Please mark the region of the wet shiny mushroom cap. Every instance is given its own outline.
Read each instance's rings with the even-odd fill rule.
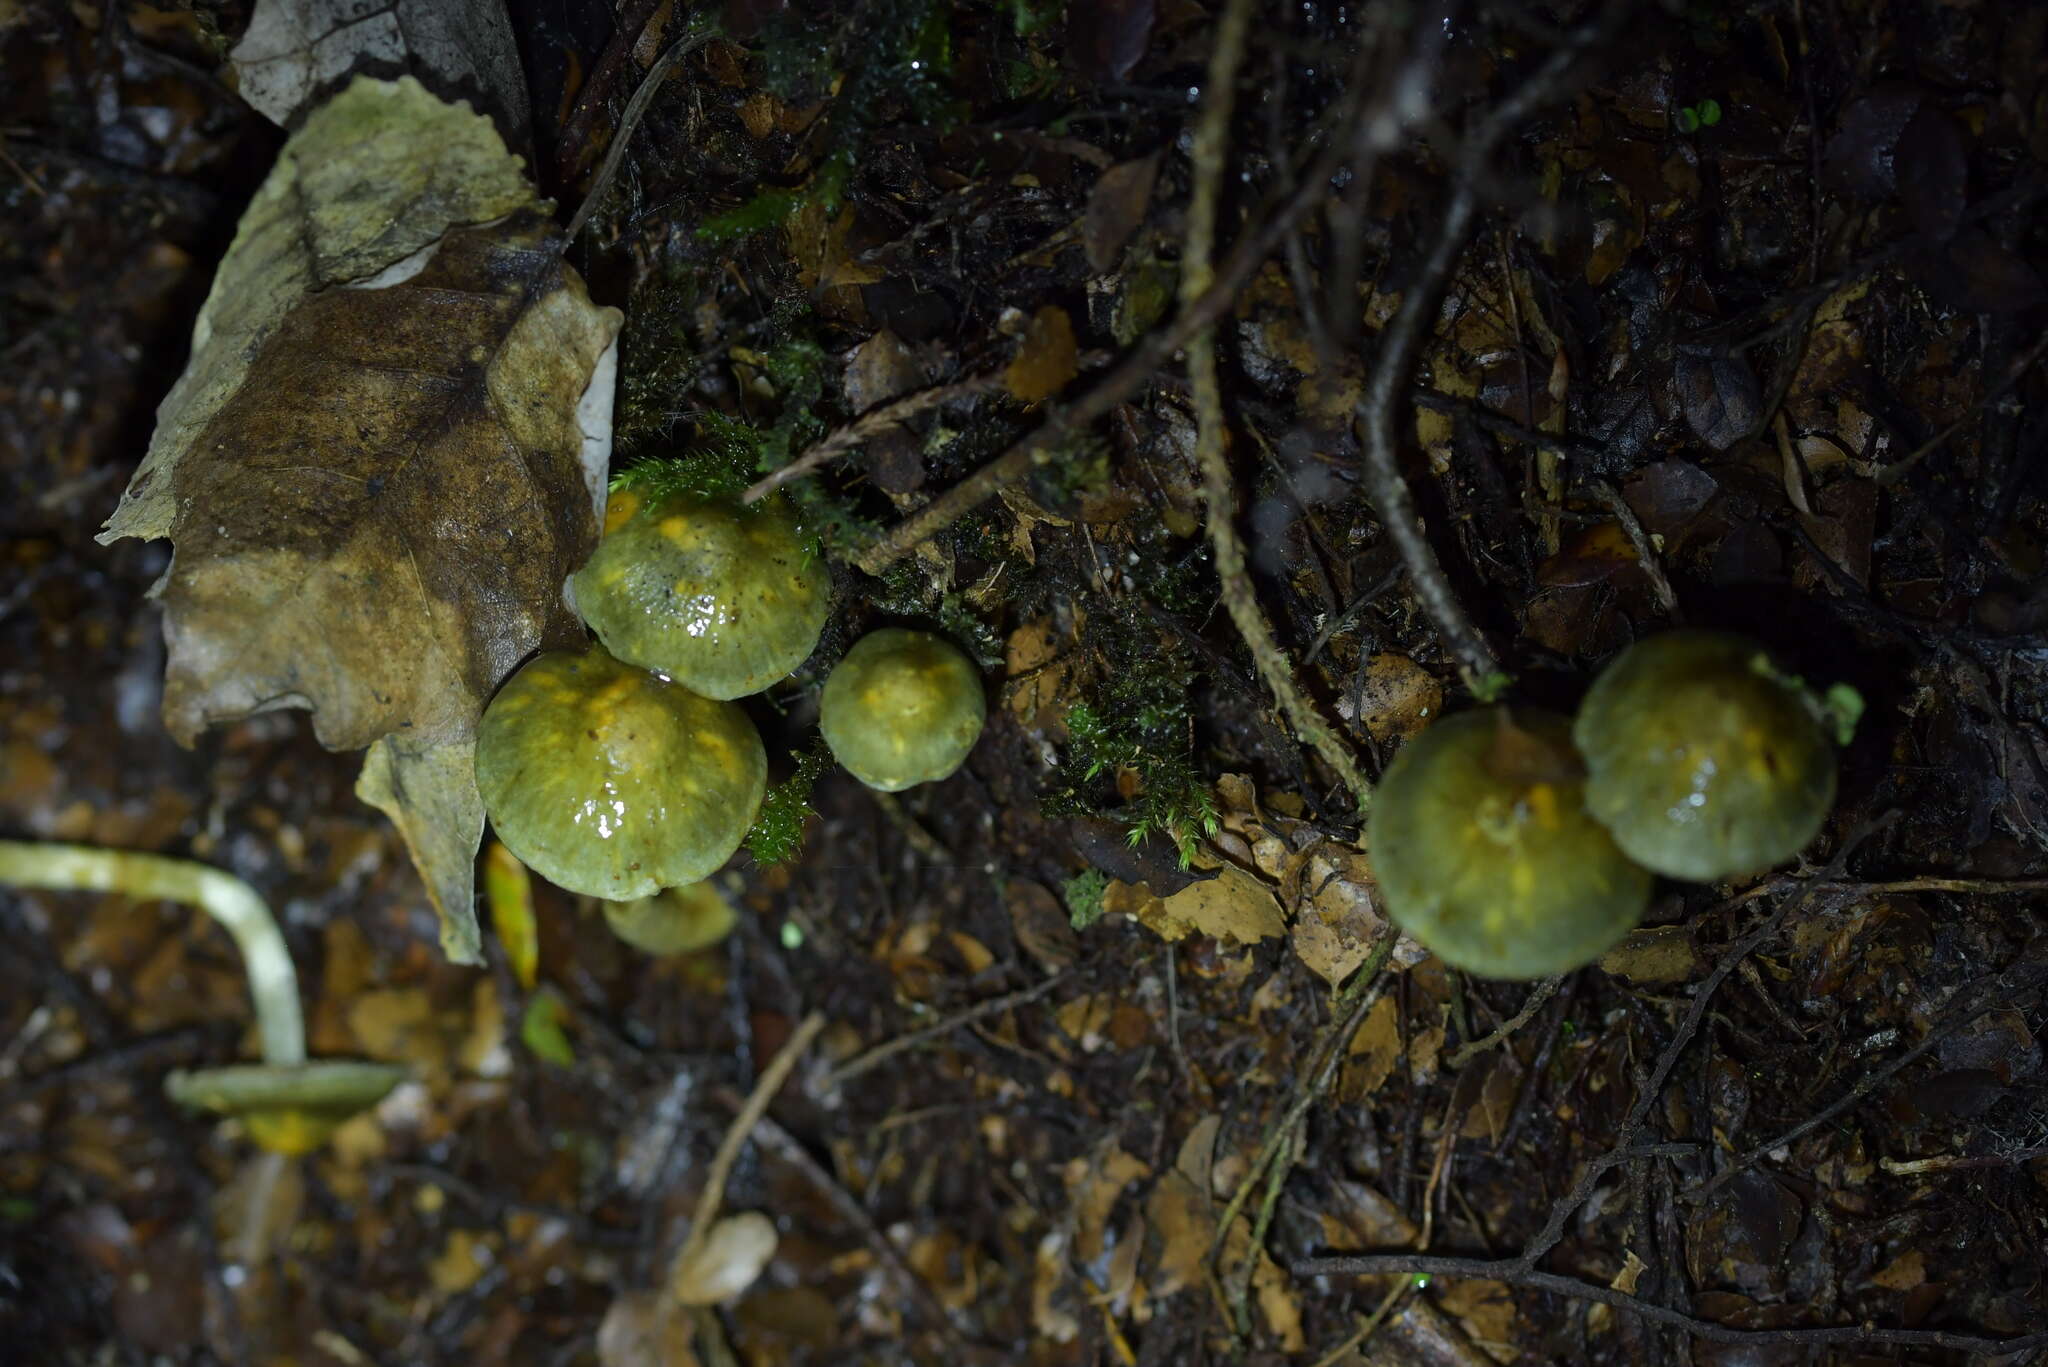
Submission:
[[[1660,874],[1693,881],[1710,881],[1772,867],[1799,852],[1818,834],[1834,799],[1837,766],[1832,744],[1817,711],[1796,682],[1788,681],[1757,642],[1734,634],[1679,629],[1648,637],[1622,652],[1595,681],[1578,714],[1573,734],[1588,767],[1587,805],[1629,856]]]
[[[534,871],[565,889],[611,900],[628,900],[701,879],[720,867],[737,849],[760,807],[766,787],[766,756],[756,728],[740,709],[621,663],[599,647],[584,651],[545,653],[526,664],[502,687],[485,712],[477,737],[476,775],[487,811],[501,841]]]
[[[829,610],[830,580],[824,564],[807,546],[785,501],[779,495],[747,507],[734,499],[706,499],[679,495],[649,499],[629,489],[613,495],[607,510],[607,531],[591,558],[572,578],[574,602],[586,622],[616,659],[661,673],[708,698],[731,699],[762,691],[795,670],[815,648]]]
[[[828,677],[821,700],[820,728],[836,760],[870,788],[893,792],[949,776],[960,766],[979,737],[986,715],[981,677],[967,657],[943,638],[924,632],[891,628],[872,632],[856,642]]]
[[[1452,966],[1494,978],[1535,979],[1566,971],[1594,960],[1636,925],[1648,901],[1652,876],[1628,860],[1583,805],[1581,774],[1565,718],[1538,709],[1492,707],[1452,716],[1424,731],[1398,754],[1375,792],[1369,831],[1369,856],[1390,915],[1401,928]]]

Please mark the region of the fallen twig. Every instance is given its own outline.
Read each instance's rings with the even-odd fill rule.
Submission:
[[[1043,997],[1068,980],[1071,974],[1061,974],[1028,988],[980,1003],[933,1024],[894,1038],[872,1048],[827,1073],[822,1084],[828,1088],[840,1085],[870,1070],[891,1057],[963,1026]]]
[[[1382,970],[1398,937],[1390,930],[1382,934],[1369,956],[1333,1002],[1333,1024],[1317,1045],[1289,1106],[1269,1128],[1256,1157],[1218,1220],[1210,1251],[1211,1262],[1221,1257],[1229,1232],[1263,1174],[1270,1176],[1270,1194],[1262,1210],[1268,1222],[1281,1185],[1292,1168],[1291,1146],[1298,1126],[1327,1089],[1349,1041],[1386,988]],[[1257,1228],[1246,1261],[1232,1277],[1228,1300],[1235,1324],[1246,1320],[1249,1281],[1263,1239],[1263,1228]]]
[[[1369,800],[1371,788],[1348,747],[1295,684],[1293,669],[1261,610],[1247,572],[1244,547],[1236,529],[1234,484],[1225,453],[1224,413],[1212,329],[1203,328],[1188,340],[1187,361],[1197,418],[1196,457],[1202,475],[1209,533],[1226,610],[1251,652],[1256,668],[1300,738],[1309,743],[1343,782],[1361,809]],[[1194,307],[1211,284],[1215,222],[1226,160],[1235,81],[1252,8],[1251,0],[1231,0],[1221,19],[1207,77],[1208,94],[1190,153],[1195,175],[1182,256],[1181,297],[1184,311]]]
[[[950,402],[1001,387],[1004,379],[1001,371],[923,389],[875,406],[818,440],[788,464],[759,479],[740,496],[743,504],[756,502],[784,484],[811,473],[843,454],[883,435],[913,416]]]
[[[1855,851],[1872,836],[1898,818],[1896,810],[1850,834],[1820,877],[1800,885],[1800,892],[1780,903],[1755,929],[1726,950],[1697,990],[1672,1038],[1662,1050],[1619,1129],[1614,1146],[1588,1163],[1571,1189],[1554,1203],[1544,1226],[1527,1243],[1514,1262],[1531,1268],[1558,1242],[1570,1217],[1584,1204],[1607,1171],[1629,1160],[1638,1145],[1638,1137],[1678,1060],[1693,1039],[1719,987],[1750,954],[1777,934],[1791,914],[1838,877]]]
[[[587,193],[570,221],[561,241],[563,251],[575,241],[608,191],[621,166],[634,131],[675,65],[714,36],[714,28],[700,20],[691,30],[679,36],[653,64],[632,95],[613,134],[604,160]],[[608,49],[606,59],[613,55]]]
[[[2004,996],[2027,985],[2027,976],[2038,976],[2040,969],[2037,960],[2030,975],[2017,974],[2015,964],[1977,989],[1959,993],[1963,1000],[1950,1002],[1927,1034],[1911,1048],[1869,1072],[1833,1103],[1772,1138],[1755,1145],[1734,1158],[1699,1189],[1693,1199],[1701,1203],[1765,1155],[1792,1144],[1859,1104],[1879,1087],[1934,1048],[1958,1029],[1997,1005]]]
[[[1531,991],[1519,1010],[1492,1033],[1480,1039],[1469,1042],[1450,1052],[1444,1059],[1448,1066],[1455,1068],[1461,1067],[1479,1054],[1501,1043],[1525,1025],[1554,993],[1564,980],[1564,974],[1539,981]]]
[[[2048,1331],[2002,1339],[1927,1330],[1883,1329],[1871,1325],[1789,1329],[1740,1329],[1697,1318],[1611,1288],[1529,1268],[1518,1258],[1488,1260],[1395,1253],[1307,1259],[1296,1262],[1290,1270],[1298,1277],[1386,1275],[1422,1275],[1491,1280],[1605,1304],[1687,1332],[1707,1341],[1737,1344],[1775,1343],[1792,1345],[1865,1344],[1929,1348],[1994,1355],[2010,1354],[2048,1344]]]
[[[756,1119],[753,1132],[766,1147],[773,1149],[779,1158],[801,1172],[847,1224],[858,1230],[881,1266],[916,1303],[931,1324],[957,1347],[965,1348],[962,1336],[928,1284],[919,1276],[857,1198],[812,1156],[802,1141],[764,1114]],[[720,1086],[711,1091],[715,1101],[738,1116],[747,1104],[735,1090]]]
[[[1482,700],[1495,697],[1506,684],[1495,655],[1464,609],[1421,527],[1411,492],[1400,470],[1395,425],[1420,346],[1477,216],[1481,178],[1492,151],[1505,136],[1523,126],[1536,109],[1560,95],[1589,52],[1608,37],[1630,6],[1610,1],[1592,22],[1573,31],[1518,90],[1503,101],[1467,136],[1459,156],[1451,194],[1429,252],[1403,292],[1402,305],[1381,335],[1378,357],[1355,413],[1363,443],[1365,487],[1383,526],[1409,572],[1419,602],[1458,665],[1467,689]]]
[[[994,494],[1054,459],[1062,443],[1130,398],[1188,340],[1220,319],[1233,305],[1239,292],[1283,241],[1289,231],[1329,196],[1331,179],[1347,158],[1350,144],[1344,137],[1325,138],[1324,148],[1261,227],[1241,239],[1195,304],[1181,307],[1173,319],[1149,332],[1108,375],[1070,405],[1053,408],[1043,423],[988,464],[902,522],[852,560],[857,568],[875,575]],[[1338,112],[1344,124],[1357,114],[1360,91],[1349,88]]]
[[[1664,612],[1675,622],[1683,622],[1682,614],[1676,593],[1663,568],[1657,549],[1625,498],[1606,480],[1593,480],[1590,486],[1596,498],[1609,510],[1629,540]]]
[[[679,1271],[689,1266],[708,1240],[719,1213],[730,1174],[745,1144],[792,1070],[825,1023],[823,1014],[815,1011],[805,1017],[764,1070],[717,1148],[686,1239],[671,1260],[663,1287],[674,1287]]]

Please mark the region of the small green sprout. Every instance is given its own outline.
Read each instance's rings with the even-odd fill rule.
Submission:
[[[1696,132],[1703,127],[1713,127],[1722,120],[1722,108],[1717,101],[1711,98],[1706,98],[1693,105],[1681,107],[1674,116],[1674,122],[1680,132],[1688,135]]]
[[[1085,930],[1098,922],[1104,914],[1103,899],[1110,879],[1099,870],[1090,868],[1066,880],[1062,888],[1062,897],[1069,914],[1071,927],[1077,931]]]

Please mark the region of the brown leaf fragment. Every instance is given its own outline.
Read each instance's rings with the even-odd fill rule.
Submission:
[[[616,310],[595,307],[556,249],[549,218],[486,118],[436,99],[415,81],[357,80],[307,118],[250,206],[195,329],[192,360],[160,410],[150,450],[100,539],[170,537],[176,552],[160,584],[168,650],[163,706],[167,730],[188,746],[206,726],[285,706],[309,709],[317,738],[331,750],[391,744],[367,762],[361,793],[397,820],[443,919],[443,945],[459,960],[476,954],[471,877],[482,817],[467,759],[478,715],[499,681],[534,650],[582,639],[561,585],[592,547],[609,441]]]
[[[1056,395],[1078,372],[1078,346],[1071,322],[1063,309],[1049,304],[1038,310],[1032,317],[1018,352],[1005,371],[1004,382],[1013,397],[1028,403],[1038,402]]]
[[[1673,390],[1689,426],[1699,438],[1715,450],[1726,450],[1754,428],[1762,413],[1763,397],[1760,384],[1747,362],[1740,356],[1680,352],[1674,357]]]
[[[1112,268],[1125,245],[1145,219],[1159,168],[1159,158],[1156,154],[1115,165],[1104,171],[1092,187],[1082,226],[1083,243],[1090,265],[1099,274]]]
[[[451,963],[481,964],[480,933],[473,905],[474,857],[483,833],[485,809],[474,775],[474,744],[472,739],[415,750],[391,735],[370,745],[355,790],[357,797],[385,814],[399,830],[439,917],[441,948]]]
[[[577,629],[561,598],[561,584],[595,544],[595,523],[569,418],[610,333],[604,319],[574,316],[583,299],[548,249],[538,214],[511,223],[451,232],[420,274],[390,289],[323,290],[290,314],[266,343],[240,391],[224,406],[174,473],[176,558],[162,588],[169,648],[164,707],[168,729],[187,746],[205,726],[281,706],[308,706],[322,744],[352,750],[396,732],[421,745],[466,738],[494,685],[534,648],[571,640]]]
[[[1078,69],[1095,80],[1123,80],[1145,55],[1157,16],[1157,0],[1096,0],[1092,3],[1070,7],[1066,32],[1067,48]]]

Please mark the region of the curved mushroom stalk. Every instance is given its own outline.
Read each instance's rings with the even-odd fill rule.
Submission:
[[[341,1121],[384,1098],[407,1074],[400,1066],[342,1060],[307,1062],[303,1014],[293,962],[271,909],[247,882],[210,866],[166,856],[74,845],[0,841],[0,883],[48,890],[112,892],[138,899],[169,900],[199,906],[228,931],[242,954],[257,1019],[264,1063],[173,1073],[165,1080],[167,1093],[180,1104],[240,1118],[258,1146],[274,1154],[299,1155],[319,1147]]]
[[[264,900],[244,880],[204,864],[158,855],[69,844],[0,841],[0,883],[48,890],[111,892],[142,900],[168,900],[201,907],[231,935],[241,953],[249,983],[265,1059],[274,1064],[297,1064],[305,1060],[304,1024],[294,965],[276,920]]]

